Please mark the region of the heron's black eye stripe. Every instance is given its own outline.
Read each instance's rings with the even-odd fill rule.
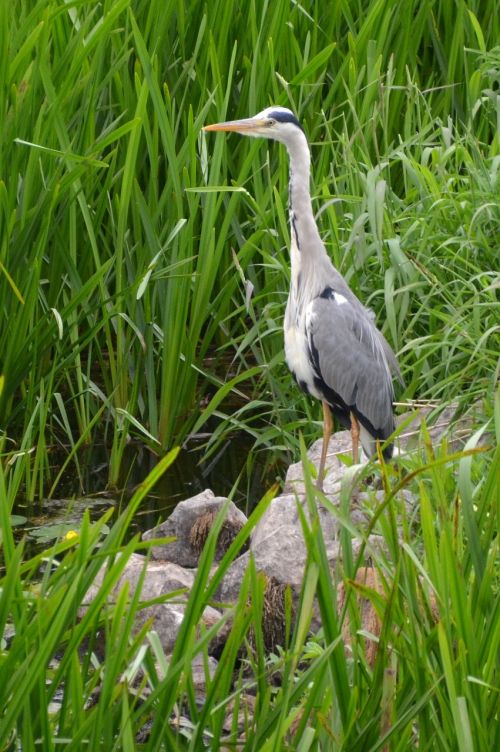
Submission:
[[[277,110],[269,113],[269,118],[274,119],[274,121],[282,123],[291,123],[303,130],[301,125],[293,113],[286,111],[284,112]]]

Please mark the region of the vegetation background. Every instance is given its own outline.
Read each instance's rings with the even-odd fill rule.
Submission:
[[[140,744],[148,749],[219,749],[225,733],[231,745],[237,739],[237,710],[230,731],[221,728],[229,696],[239,699],[244,682],[256,693],[255,724],[247,720],[244,749],[499,749],[497,674],[498,642],[497,523],[500,463],[495,441],[500,432],[498,275],[500,160],[500,10],[497,0],[352,0],[348,2],[116,0],[105,1],[18,0],[0,3],[0,545],[6,569],[0,593],[0,749],[134,749],[147,723],[151,732]],[[202,135],[202,124],[253,114],[272,102],[294,108],[312,141],[315,205],[331,258],[361,298],[371,306],[398,355],[407,386],[403,398],[431,399],[440,410],[452,402],[472,419],[471,437],[463,454],[428,445],[408,461],[406,482],[419,495],[419,508],[407,519],[396,478],[372,525],[386,538],[387,552],[373,556],[385,585],[385,611],[377,594],[369,594],[384,614],[382,643],[394,646],[369,667],[353,598],[349,606],[353,654],[336,639],[347,612],[335,614],[335,581],[353,582],[357,564],[347,553],[353,529],[345,519],[345,568],[329,578],[315,528],[305,532],[312,551],[297,625],[282,653],[270,663],[260,641],[233,685],[230,678],[250,623],[259,632],[262,584],[254,572],[242,594],[241,616],[235,619],[221,671],[211,680],[203,708],[195,703],[190,668],[192,655],[205,652],[209,636],[196,633],[199,614],[216,589],[209,577],[210,545],[201,564],[176,653],[168,664],[151,634],[132,637],[133,616],[141,606],[138,594],[124,594],[114,608],[105,608],[106,598],[137,541],[122,542],[143,495],[175,456],[165,452],[209,425],[208,456],[236,431],[246,431],[254,440],[253,456],[264,446],[299,457],[301,434],[307,443],[318,434],[318,409],[296,391],[283,363],[281,327],[288,283],[287,164],[277,145]],[[85,517],[76,549],[71,540],[59,542],[44,556],[61,564],[39,575],[43,554],[29,558],[13,538],[15,500],[56,496],[63,471],[82,475],[80,448],[100,443],[109,448],[108,485],[118,485],[130,436],[165,456],[107,537],[102,535],[107,518],[93,525]],[[102,561],[111,561],[101,596],[78,624],[77,610]],[[313,643],[306,643],[308,606],[317,589],[325,630]],[[153,691],[144,703],[130,688],[140,667]],[[189,725],[168,725],[173,710],[188,706]],[[107,649],[100,659],[91,647],[104,628]],[[395,514],[403,518],[404,544],[394,536]],[[62,448],[65,460],[54,468],[50,453]],[[235,547],[219,566],[219,578],[237,552]],[[268,680],[274,670],[282,674],[277,687]]]

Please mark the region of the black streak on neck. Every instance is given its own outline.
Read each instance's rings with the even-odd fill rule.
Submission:
[[[292,229],[295,238],[295,242],[298,250],[301,251],[300,245],[296,222],[296,217],[295,213],[293,209],[292,188],[293,178],[293,174],[291,171],[289,184],[288,189],[288,207]]]

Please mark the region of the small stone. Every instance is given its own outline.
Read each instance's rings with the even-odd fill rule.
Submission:
[[[175,602],[166,599],[162,602],[152,604],[137,611],[134,626],[135,633],[148,621],[152,619],[152,627],[157,633],[163,648],[167,653],[172,651],[183,620],[186,602],[194,580],[194,572],[168,561],[149,561],[142,555],[132,553],[119,580],[109,596],[109,602],[113,602],[124,585],[128,583],[129,592],[135,592],[141,585],[140,600],[145,601],[155,600],[176,591],[185,589],[187,594],[175,596]],[[84,606],[81,610],[81,616],[88,606],[97,595],[106,572],[105,565],[100,571],[91,587],[87,593]],[[204,610],[200,620],[208,628],[220,621],[221,613],[208,605]]]
[[[176,538],[171,543],[154,546],[152,550],[153,559],[166,560],[185,567],[196,567],[206,538],[215,518],[222,507],[227,504],[226,516],[219,537],[216,552],[216,561],[221,558],[238,532],[247,520],[246,516],[231,502],[226,497],[215,497],[212,491],[208,489],[203,492],[178,504],[170,517],[157,527],[143,534],[143,540],[149,540],[165,537],[172,537]]]

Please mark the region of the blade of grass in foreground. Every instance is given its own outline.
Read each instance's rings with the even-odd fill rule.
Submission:
[[[137,547],[137,540],[132,540],[122,549],[121,544],[131,521],[141,501],[176,457],[178,450],[173,450],[163,459],[136,492],[129,507],[120,517],[106,537],[101,541],[102,522],[90,525],[87,517],[83,522],[77,546],[66,553],[65,559],[59,565],[57,556],[73,544],[57,545],[44,555],[49,564],[37,589],[24,590],[23,584],[36,577],[43,554],[20,566],[21,545],[11,551],[3,587],[0,593],[2,625],[11,620],[15,631],[8,650],[1,660],[2,675],[6,678],[0,685],[0,701],[4,710],[0,717],[0,741],[4,745],[17,728],[22,728],[25,743],[51,728],[48,705],[58,689],[65,684],[68,671],[74,671],[74,661],[86,639],[94,640],[95,633],[100,628],[108,597],[123,571],[128,559]],[[110,633],[118,652],[110,655],[113,665],[112,675],[117,677],[126,664],[128,649],[127,644],[139,606],[139,591],[125,609],[125,592],[120,597],[115,614],[115,629],[122,629],[121,613],[126,613],[128,628],[123,632]],[[85,739],[92,726],[95,740],[100,739],[103,728],[111,744],[116,732],[106,717],[107,701],[97,707],[97,728],[84,721],[79,728],[73,727],[74,738]],[[98,594],[85,609],[85,616],[75,625],[76,614],[85,602],[85,597],[98,572],[109,561],[109,566]],[[47,703],[38,703],[36,713],[31,704],[42,685]],[[46,687],[47,673],[56,653],[60,655],[56,668],[51,670],[51,682]],[[8,519],[2,519],[5,541],[11,535]],[[29,710],[31,722],[29,734],[23,720]],[[0,467],[0,494],[4,496],[3,474]],[[109,700],[114,692],[115,682],[111,680],[111,688],[106,696]],[[80,695],[77,706],[84,708],[86,700]],[[8,509],[2,497],[1,510]],[[56,567],[53,572],[50,566],[52,561]]]

